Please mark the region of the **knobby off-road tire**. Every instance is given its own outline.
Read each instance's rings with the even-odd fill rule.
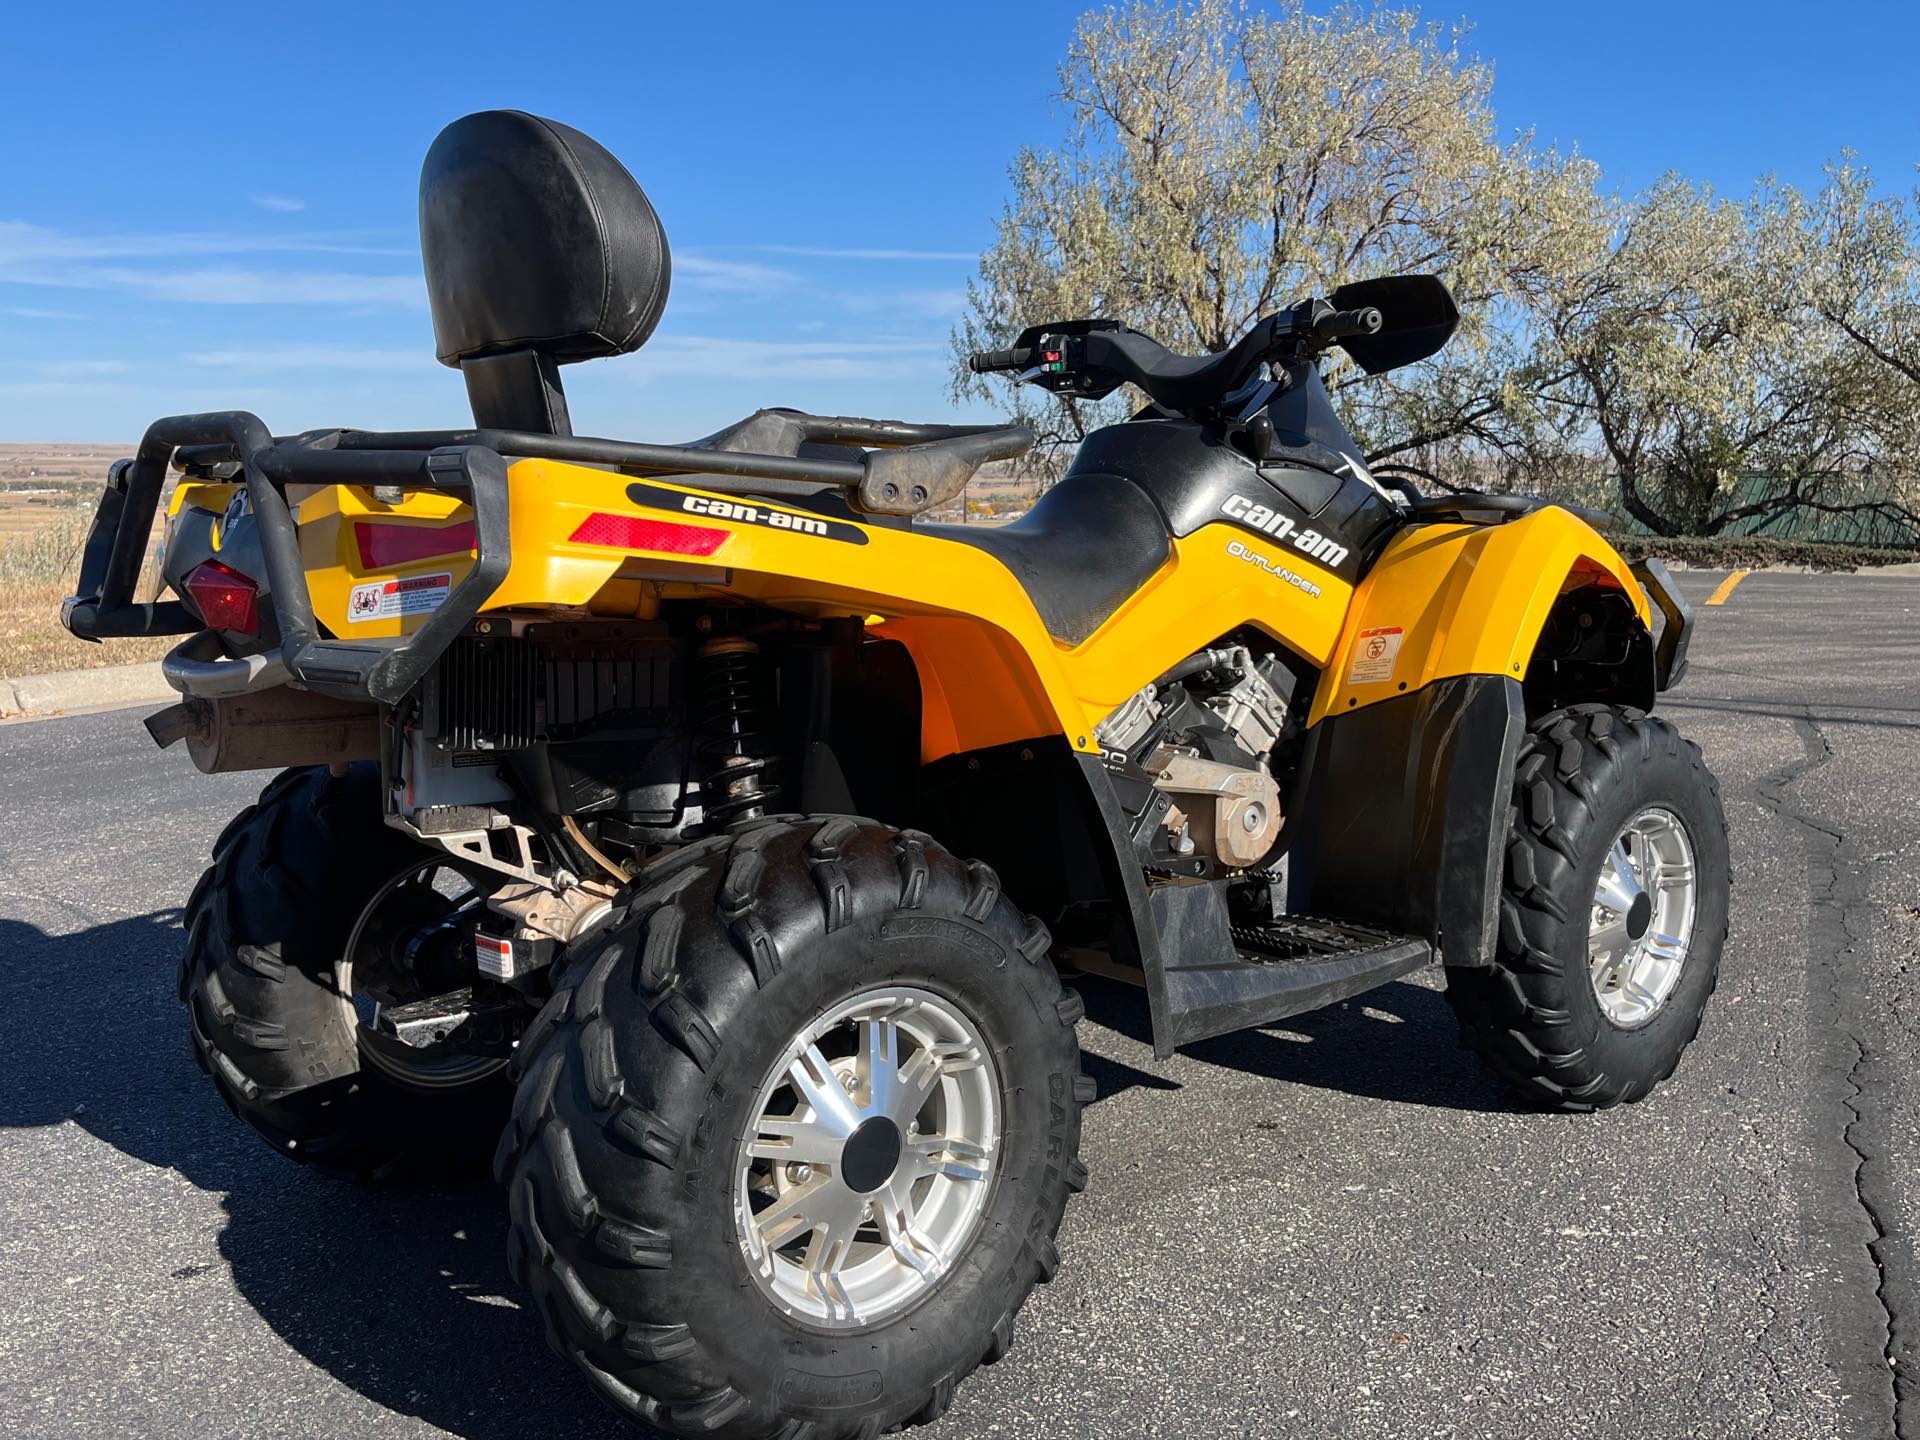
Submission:
[[[336,969],[363,908],[391,877],[421,857],[421,850],[382,822],[377,767],[362,765],[339,777],[323,767],[285,771],[226,827],[185,909],[186,945],[179,973],[179,993],[188,1010],[194,1053],[228,1106],[278,1152],[318,1168],[359,1178],[426,1178],[482,1171],[510,1107],[512,1089],[503,1068],[464,1087],[413,1088],[358,1059],[356,1010],[337,985]]]
[[[1446,991],[1467,1043],[1498,1074],[1535,1102],[1574,1112],[1639,1100],[1670,1075],[1698,1029],[1715,982],[1728,919],[1729,864],[1725,817],[1717,783],[1694,746],[1663,719],[1625,708],[1581,705],[1543,715],[1530,726],[1517,766],[1510,812],[1496,964],[1490,968],[1449,967]],[[1646,1023],[1623,1028],[1604,1012],[1592,977],[1588,935],[1602,866],[1625,824],[1652,806],[1677,816],[1692,846],[1696,893],[1686,956],[1670,994]]]
[[[1092,1098],[1074,1032],[1084,1007],[1057,983],[1045,928],[1010,905],[988,866],[960,862],[924,835],[842,817],[779,817],[692,845],[647,870],[618,902],[607,928],[568,968],[516,1055],[520,1086],[495,1165],[511,1199],[510,1269],[544,1314],[550,1340],[621,1413],[674,1433],[752,1440],[848,1440],[939,1417],[968,1373],[1005,1352],[1020,1305],[1059,1265],[1054,1239],[1068,1194],[1086,1183],[1077,1154],[1081,1105]],[[911,1308],[862,1328],[831,1330],[781,1314],[749,1270],[733,1205],[742,1137],[755,1125],[762,1082],[809,1020],[880,984],[940,995],[974,1022],[1000,1074],[1000,1148],[983,1214],[969,1248]]]

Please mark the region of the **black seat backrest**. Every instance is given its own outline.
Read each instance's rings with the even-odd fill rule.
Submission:
[[[474,113],[449,124],[434,141],[423,167],[420,186],[421,244],[439,360],[464,372],[478,425],[569,433],[557,365],[634,351],[652,334],[667,301],[671,266],[666,236],[645,194],[620,162],[600,144],[571,127],[523,112],[500,110]]]

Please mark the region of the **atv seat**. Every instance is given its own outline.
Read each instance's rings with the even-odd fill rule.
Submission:
[[[1090,636],[1167,561],[1172,553],[1167,524],[1153,500],[1135,484],[1118,476],[1094,473],[1069,476],[1044,494],[1027,514],[1006,526],[936,525],[918,527],[921,533],[979,548],[1001,562],[1020,582],[1053,640],[1075,646]]]

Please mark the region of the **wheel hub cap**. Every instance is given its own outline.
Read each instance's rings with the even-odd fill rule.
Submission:
[[[1601,867],[1590,916],[1589,953],[1592,983],[1603,1014],[1616,1026],[1634,1029],[1651,1021],[1664,1007],[1678,985],[1689,951],[1696,899],[1695,860],[1689,836],[1678,817],[1663,808],[1649,807],[1636,814],[1620,832]]]
[[[862,1195],[876,1191],[891,1178],[899,1165],[903,1148],[900,1130],[893,1120],[882,1116],[867,1120],[853,1132],[842,1153],[840,1173],[849,1189]]]
[[[734,1203],[737,1242],[756,1285],[781,1312],[828,1330],[852,1330],[881,1323],[924,1299],[966,1253],[982,1222],[997,1174],[1003,1105],[997,1066],[977,1026],[955,1001],[916,987],[883,987],[865,991],[833,1007],[800,1030],[776,1059],[759,1091],[737,1151]]]
[[[1637,941],[1645,935],[1649,927],[1652,914],[1652,903],[1650,897],[1643,893],[1635,898],[1626,916],[1627,933],[1630,939]]]

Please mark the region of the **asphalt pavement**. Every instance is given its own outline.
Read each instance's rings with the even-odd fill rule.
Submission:
[[[1892,1437],[1920,1440],[1920,1081],[1920,578],[1766,573],[1702,615],[1691,675],[1660,707],[1703,746],[1725,789],[1735,862],[1732,934],[1705,1027],[1674,1079],[1643,1104],[1590,1117],[1546,1115],[1519,1107],[1461,1051],[1437,984],[1402,982],[1340,1007],[1153,1061],[1137,993],[1091,981],[1082,1039],[1101,1092],[1084,1128],[1092,1186],[1067,1212],[1061,1275],[1021,1315],[1012,1354],[965,1385],[930,1440],[970,1437]],[[265,777],[199,777],[182,754],[155,752],[132,711],[0,725],[0,1257],[0,1432],[11,1435],[631,1437],[558,1359],[504,1273],[504,1202],[490,1185],[371,1192],[285,1164],[228,1115],[190,1057],[174,988],[179,908],[216,833]],[[1691,573],[1681,583],[1697,602],[1721,577]]]

